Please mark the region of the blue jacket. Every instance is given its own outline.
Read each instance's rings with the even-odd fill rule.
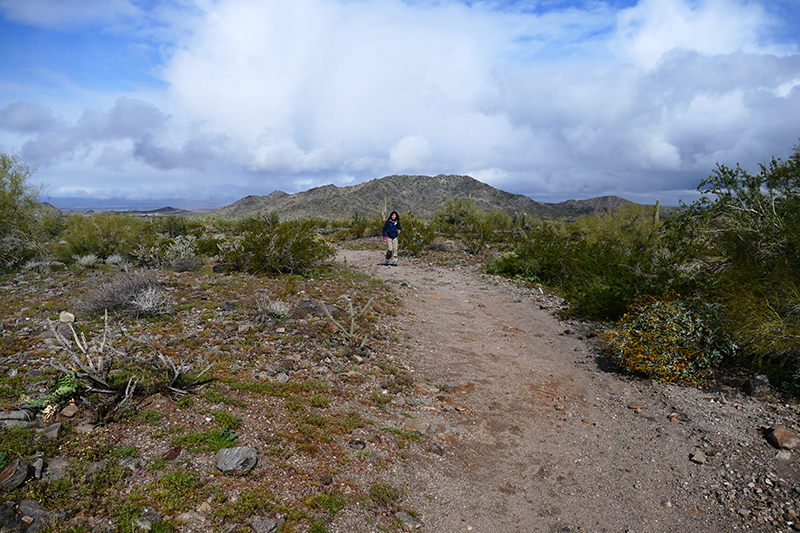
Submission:
[[[387,237],[393,239],[397,237],[402,228],[400,224],[399,220],[393,220],[389,218],[384,225],[382,233],[383,237]]]

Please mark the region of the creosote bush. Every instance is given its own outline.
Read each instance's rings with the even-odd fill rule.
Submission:
[[[243,225],[243,231],[240,239],[233,241],[233,246],[223,252],[223,260],[234,270],[239,270],[251,273],[267,273],[290,274],[306,272],[336,254],[332,244],[317,233],[317,224],[313,221],[276,222],[267,216],[258,218],[246,221]]]
[[[724,359],[734,357],[737,349],[721,328],[715,307],[711,304],[683,300],[674,292],[662,298],[645,297],[631,307],[614,329],[603,335],[607,348],[607,353],[625,370],[659,380],[687,385],[706,384],[713,380],[714,371]]]

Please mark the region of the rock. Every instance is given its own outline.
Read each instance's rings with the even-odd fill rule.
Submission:
[[[22,486],[28,478],[30,469],[30,465],[24,459],[16,458],[4,468],[0,473],[0,491],[10,491]]]
[[[698,464],[702,465],[706,463],[707,459],[705,455],[702,451],[696,451],[690,455],[690,460],[695,463]]]
[[[225,270],[223,266],[218,264],[216,264],[212,266],[212,272],[216,274],[222,274],[226,271]]]
[[[402,524],[403,530],[408,531],[416,530],[422,528],[423,524],[420,520],[413,516],[409,513],[405,511],[400,511],[395,514],[395,518]]]
[[[57,457],[48,460],[47,465],[45,479],[52,481],[64,478],[67,470],[70,465],[70,460],[62,457]]]
[[[67,418],[72,418],[79,412],[79,408],[73,404],[69,404],[61,410],[60,414]]]
[[[138,529],[144,531],[152,531],[152,522],[146,519],[142,518],[138,518],[133,520],[133,525]]]
[[[57,440],[60,434],[61,428],[62,427],[61,423],[54,423],[47,427],[44,431],[44,436],[47,440],[52,441]]]
[[[34,519],[40,519],[49,515],[50,511],[34,500],[27,499],[20,502],[18,508],[19,513],[24,516],[28,516]]]
[[[289,377],[286,373],[282,372],[275,377],[275,381],[282,384],[286,383],[289,381]]]
[[[161,455],[161,459],[168,461],[172,461],[178,458],[182,450],[182,448],[178,446],[174,446],[165,452]]]
[[[60,313],[59,318],[59,322],[62,323],[73,323],[75,322],[75,318],[74,314],[65,311]]]
[[[33,476],[37,479],[41,479],[44,468],[44,460],[42,457],[38,457],[32,462]]]
[[[777,448],[787,450],[792,450],[798,448],[800,445],[800,437],[787,429],[782,427],[777,427],[765,436],[768,442]]]
[[[250,471],[257,463],[257,453],[253,448],[247,447],[238,447],[234,448],[228,448],[220,450],[216,455],[216,465],[218,469],[226,473],[237,476],[243,475]]]
[[[91,433],[95,430],[95,425],[89,423],[85,423],[77,426],[75,429],[77,432],[86,434]]]
[[[792,455],[791,451],[785,450],[780,450],[776,455],[776,459],[784,461],[788,461],[792,459]]]
[[[249,518],[247,522],[253,529],[254,533],[276,533],[282,526],[279,521],[266,517],[255,516]]]
[[[35,413],[30,410],[22,409],[4,413],[0,413],[0,420],[7,421],[23,421],[32,422],[35,418]]]
[[[409,418],[403,417],[400,421],[400,425],[402,426],[402,430],[411,433],[417,433],[421,435],[426,435],[431,427],[431,423],[425,419],[419,418]]]
[[[743,391],[750,396],[761,396],[769,392],[770,388],[768,377],[765,375],[758,375],[753,377],[752,377],[745,382],[743,386]]]
[[[176,517],[176,522],[180,524],[200,524],[205,522],[205,517],[199,513],[195,511],[188,511],[181,514]]]
[[[25,531],[25,526],[15,509],[15,504],[11,500],[0,507],[0,530],[10,532]]]

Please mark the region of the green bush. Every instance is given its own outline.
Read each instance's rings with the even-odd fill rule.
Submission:
[[[131,253],[135,247],[146,246],[142,241],[146,233],[142,219],[131,215],[99,213],[89,217],[77,215],[70,216],[66,221],[63,239],[68,245],[60,250],[60,255],[65,262],[76,256],[96,255],[103,259],[114,254],[127,255]]]
[[[302,273],[335,255],[333,244],[317,234],[315,221],[297,221],[274,223],[266,217],[246,221],[239,239],[232,243],[234,245],[222,253],[223,260],[233,269],[254,273]]]
[[[596,319],[615,320],[640,296],[661,294],[670,289],[682,287],[677,265],[671,261],[672,252],[661,242],[661,223],[650,208],[633,204],[627,204],[614,213],[581,217],[573,223],[554,221],[526,221],[527,229],[518,231],[509,245],[511,250],[500,253],[487,260],[486,268],[489,273],[530,281],[537,281],[556,289],[566,297],[570,305],[569,313]]]
[[[17,156],[0,153],[0,268],[7,269],[23,263],[41,253],[41,244],[42,234],[57,217],[47,216],[48,224],[44,225],[40,223],[42,216],[47,214],[42,205],[35,198],[41,191],[41,187],[33,187],[28,183],[33,174],[33,169],[22,164]]]
[[[697,188],[704,196],[683,210],[671,223],[676,260],[697,285],[703,287],[711,299],[724,304],[723,321],[734,341],[740,346],[743,360],[760,372],[766,372],[795,390],[800,387],[797,372],[800,367],[800,230],[800,145],[786,161],[774,158],[767,164],[761,165],[759,173],[751,174],[740,167],[731,168],[721,165]]]
[[[403,249],[407,250],[413,254],[418,254],[434,241],[435,235],[432,225],[418,219],[413,215],[409,213],[405,213],[400,216],[401,224],[403,230],[399,237],[399,241]]]
[[[462,242],[466,251],[472,254],[480,254],[485,253],[490,245],[501,243],[508,238],[510,230],[513,226],[513,219],[508,214],[496,209],[488,213],[481,210],[472,198],[451,198],[446,201],[445,206],[434,215],[434,226],[445,235]]]
[[[603,336],[607,347],[607,352],[622,369],[633,373],[642,374],[653,379],[687,385],[706,384],[713,380],[714,371],[725,358],[734,358],[737,348],[724,332],[718,318],[718,307],[704,302],[683,300],[673,292],[661,298],[646,297],[632,306],[615,327]]]

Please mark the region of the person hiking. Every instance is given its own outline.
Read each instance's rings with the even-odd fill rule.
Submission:
[[[397,266],[396,262],[398,254],[398,237],[402,230],[399,218],[399,214],[393,210],[385,223],[382,231],[383,239],[387,244],[386,260],[385,265]]]

